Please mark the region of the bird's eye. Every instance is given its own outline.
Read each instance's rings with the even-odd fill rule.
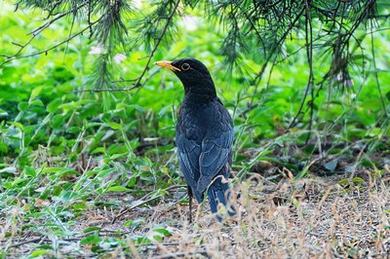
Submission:
[[[187,63],[185,63],[181,65],[181,69],[185,71],[189,70],[190,69],[190,65]]]

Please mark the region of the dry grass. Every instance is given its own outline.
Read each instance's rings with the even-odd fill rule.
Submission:
[[[386,175],[379,180],[367,178],[366,182],[358,186],[354,185],[341,187],[337,178],[307,178],[303,180],[291,180],[285,179],[276,184],[259,177],[252,177],[237,187],[235,192],[240,193],[240,197],[236,202],[239,212],[237,217],[228,219],[222,224],[216,222],[208,212],[206,204],[197,208],[195,224],[187,225],[187,208],[185,204],[178,204],[175,199],[161,201],[156,206],[145,208],[138,208],[128,213],[115,224],[110,223],[117,211],[92,209],[80,218],[72,231],[81,235],[86,226],[101,226],[100,236],[119,237],[124,242],[101,253],[106,258],[132,256],[142,258],[206,257],[225,258],[296,258],[371,257],[384,258],[389,256],[390,248],[389,218],[390,214],[390,198],[389,179]],[[96,255],[88,246],[80,245],[80,235],[61,240],[41,238],[36,233],[25,240],[30,241],[24,244],[22,240],[13,239],[10,243],[4,236],[0,236],[1,246],[7,249],[7,254],[12,257],[27,255],[40,244],[48,244],[52,247],[56,241],[55,257],[70,256],[87,257]],[[159,224],[170,231],[171,235],[158,242],[154,240],[151,229]],[[2,218],[0,235],[6,227],[10,231],[21,232],[17,222]],[[124,228],[124,222],[141,217],[146,219],[141,228]],[[149,237],[153,242],[146,244],[135,243],[134,238],[137,234]]]
[[[238,218],[229,220],[222,225],[217,223],[210,217],[201,212],[197,219],[197,224],[193,226],[181,226],[174,230],[172,237],[164,242],[178,245],[158,246],[158,250],[145,252],[149,257],[158,256],[162,254],[175,255],[189,255],[198,254],[224,258],[228,257],[235,258],[262,257],[266,258],[339,257],[386,256],[390,250],[390,239],[389,230],[384,230],[389,226],[388,211],[390,204],[390,193],[388,187],[383,182],[369,188],[346,190],[336,185],[334,180],[325,181],[318,179],[310,179],[294,182],[286,181],[274,186],[265,185],[262,181],[254,185],[250,181],[241,185],[240,214]]]

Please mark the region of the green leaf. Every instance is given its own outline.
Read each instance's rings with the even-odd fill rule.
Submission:
[[[136,236],[134,239],[136,244],[150,244],[151,242],[152,241],[148,238],[144,236]]]
[[[156,228],[155,227],[154,232],[156,232],[166,237],[171,236],[172,234],[170,231],[165,228]]]
[[[129,191],[129,189],[125,187],[121,186],[117,185],[119,186],[112,186],[107,189],[108,192],[125,192]]]
[[[60,109],[59,108],[59,107],[62,103],[61,99],[57,98],[59,99],[56,99],[48,104],[47,107],[47,111],[51,113],[54,112],[55,112]]]
[[[8,145],[4,143],[4,142],[0,140],[0,153],[6,154],[8,151]]]
[[[51,252],[50,250],[42,249],[36,249],[38,250],[34,250],[31,254],[31,257],[38,257],[46,255],[50,253]]]
[[[116,130],[118,130],[122,128],[121,124],[114,122],[108,122],[107,125],[113,129]]]
[[[84,237],[84,238],[80,240],[80,244],[83,245],[98,245],[101,240],[101,238],[97,235],[90,235],[86,237]]]
[[[140,226],[145,223],[145,220],[142,218],[136,218],[138,219],[130,220],[126,221],[123,225],[126,227],[130,228],[130,227],[134,229]]]
[[[41,92],[43,88],[44,87],[41,86],[34,88],[31,93],[30,97],[30,101],[31,101],[37,97]]]
[[[137,176],[131,176],[128,182],[127,181],[127,186],[130,187],[134,187],[137,183]]]
[[[358,186],[362,186],[365,182],[365,180],[363,178],[359,177],[354,177],[352,180],[353,184]]]
[[[26,102],[20,102],[18,105],[18,110],[21,111],[26,111],[28,108],[28,103]]]

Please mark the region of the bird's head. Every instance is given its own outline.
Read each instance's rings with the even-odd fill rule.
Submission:
[[[185,58],[172,61],[159,61],[155,64],[163,68],[171,70],[180,79],[184,86],[186,94],[192,93],[195,94],[207,95],[216,96],[214,84],[210,74],[208,70],[204,64],[198,60],[193,58]]]

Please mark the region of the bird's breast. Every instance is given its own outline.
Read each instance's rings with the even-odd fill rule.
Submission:
[[[196,140],[201,142],[206,136],[215,135],[219,134],[225,130],[226,126],[229,126],[229,121],[230,117],[224,107],[219,103],[215,102],[211,102],[207,104],[190,105],[184,102],[181,108],[179,114],[177,126],[177,131],[184,133],[185,136],[191,139]]]

